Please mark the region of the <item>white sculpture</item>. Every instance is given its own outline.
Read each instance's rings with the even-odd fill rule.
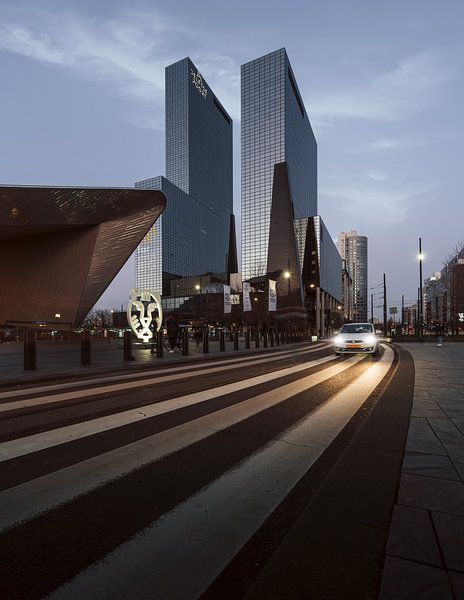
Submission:
[[[137,338],[147,342],[153,337],[154,333],[160,330],[163,318],[160,293],[135,288],[130,291],[129,300],[127,307],[127,317],[131,328]]]

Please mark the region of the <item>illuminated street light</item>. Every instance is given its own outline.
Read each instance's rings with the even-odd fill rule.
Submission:
[[[284,271],[283,276],[288,282],[288,294],[290,297],[290,283],[291,273],[289,270],[285,270],[287,271]]]
[[[201,288],[202,287],[198,284],[195,285],[195,290],[199,291]]]
[[[425,256],[422,252],[422,242],[420,237],[419,240],[419,250],[418,254],[419,266],[419,277],[420,281],[419,292],[419,305],[418,309],[419,327],[419,339],[422,343],[423,339],[423,300],[422,267],[422,263],[425,257]]]

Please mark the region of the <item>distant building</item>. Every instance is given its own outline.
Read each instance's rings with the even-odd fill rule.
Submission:
[[[338,237],[337,244],[338,250],[341,256],[346,262],[347,267],[351,273],[353,282],[353,321],[358,322],[367,322],[368,318],[368,242],[367,237],[358,235],[356,230],[347,232],[341,232]]]
[[[225,282],[229,273],[237,271],[233,206],[232,120],[189,57],[166,67],[166,177],[160,176],[137,182],[135,186],[141,189],[162,189],[167,198],[167,209],[156,225],[147,235],[136,251],[136,286],[162,292],[163,296],[178,296],[178,292],[186,293],[188,284],[175,281],[214,274]]]
[[[448,260],[444,268],[439,272],[434,273],[430,278],[425,279],[423,291],[424,305],[424,322],[427,330],[448,333],[460,333],[464,331],[464,249]]]
[[[345,322],[349,322],[353,321],[353,279],[347,263],[346,259],[342,259],[342,302],[343,318]]]

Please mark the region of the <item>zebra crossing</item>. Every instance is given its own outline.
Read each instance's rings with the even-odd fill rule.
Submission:
[[[8,550],[9,559],[0,569],[10,598],[149,598],[199,598],[345,427],[391,369],[394,352],[387,346],[378,362],[358,355],[344,359],[336,358],[326,344],[314,347],[237,359],[224,360],[160,370],[140,376],[114,376],[80,387],[77,382],[19,390],[12,398],[2,397],[1,419],[21,421],[23,413],[47,408],[52,424],[54,411],[67,411],[71,424],[53,426],[29,435],[20,435],[0,443],[0,469],[5,475],[0,493],[0,551]],[[73,414],[82,401],[115,394],[112,412],[103,416]],[[125,411],[124,394],[138,394],[142,388],[149,391],[146,404]],[[199,388],[177,395],[175,381]],[[28,576],[16,580],[22,568]],[[227,384],[232,374],[239,379]]]

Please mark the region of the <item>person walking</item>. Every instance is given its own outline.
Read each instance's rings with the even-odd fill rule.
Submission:
[[[171,348],[168,352],[173,353],[178,340],[179,332],[180,334],[180,329],[177,323],[172,315],[169,315],[166,324],[167,334],[169,342]]]
[[[201,327],[198,326],[195,328],[194,337],[196,344],[197,348],[199,346],[203,336]]]

